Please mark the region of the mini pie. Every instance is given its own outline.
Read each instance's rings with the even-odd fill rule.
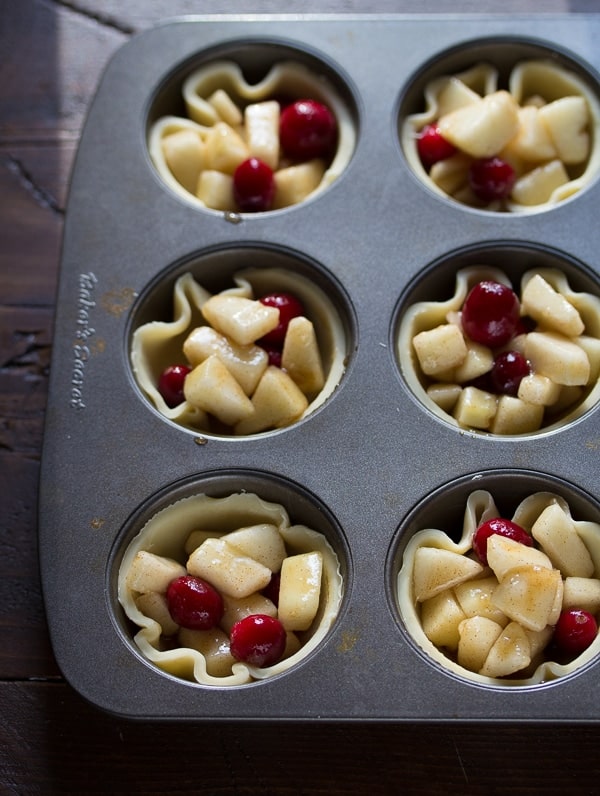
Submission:
[[[153,516],[127,547],[119,569],[118,582],[118,598],[127,616],[139,629],[133,640],[145,657],[166,673],[200,684],[214,686],[236,686],[268,678],[286,671],[318,648],[334,622],[340,607],[343,583],[337,556],[324,535],[302,525],[292,525],[284,506],[265,501],[253,493],[240,492],[219,499],[200,494],[180,500],[166,507]],[[289,556],[316,552],[322,559],[322,571],[318,610],[309,628],[295,632],[295,652],[273,665],[262,668],[238,661],[228,666],[228,673],[207,673],[207,658],[198,650],[165,642],[160,623],[141,612],[139,600],[144,595],[132,587],[129,576],[134,560],[141,550],[172,560],[175,567],[190,560],[190,540],[195,531],[212,540],[226,538],[229,532],[264,523],[276,527]]]
[[[164,417],[186,428],[210,433],[211,427],[205,412],[187,400],[172,408],[167,405],[157,388],[159,376],[167,366],[182,362],[184,343],[192,332],[200,328],[210,328],[201,310],[212,296],[187,272],[177,279],[173,291],[173,321],[155,320],[142,325],[135,330],[132,341],[131,360],[133,371],[138,384],[153,405]],[[233,281],[235,286],[215,295],[227,299],[250,299],[257,298],[274,290],[292,293],[300,299],[314,328],[319,348],[324,381],[317,392],[309,393],[303,404],[305,408],[293,422],[311,413],[331,395],[340,381],[345,369],[346,345],[345,335],[338,313],[325,293],[307,278],[279,268],[265,269],[249,269],[234,274]],[[244,430],[244,426],[240,425],[239,435],[257,432]]]
[[[355,129],[345,105],[327,81],[299,63],[284,62],[274,65],[263,79],[254,84],[248,83],[240,67],[232,61],[218,61],[199,68],[186,79],[182,88],[182,97],[186,112],[186,117],[169,115],[160,118],[151,125],[148,138],[149,154],[161,178],[177,195],[196,207],[235,212],[227,190],[222,190],[217,177],[214,188],[199,194],[199,177],[203,168],[231,175],[234,164],[250,156],[240,154],[244,148],[243,110],[246,106],[283,97],[317,100],[327,106],[336,117],[338,132],[337,148],[330,162],[316,159],[293,171],[300,164],[290,163],[276,156],[272,167],[276,171],[292,167],[282,180],[286,186],[276,193],[274,209],[298,203],[318,194],[339,177],[351,158],[355,144]],[[202,165],[205,159],[199,152],[199,147],[211,139],[216,128],[222,134],[218,158],[210,161],[210,166]],[[228,163],[227,167],[218,165],[220,161]],[[256,156],[260,157],[261,140]],[[207,204],[208,194],[212,200]]]
[[[431,412],[454,425],[481,433],[509,435],[534,434],[562,426],[585,413],[600,400],[600,299],[593,294],[573,292],[561,270],[546,268],[531,269],[522,275],[520,299],[528,287],[543,285],[541,305],[550,296],[583,326],[583,333],[576,334],[567,321],[562,327],[558,312],[549,317],[540,316],[532,333],[521,334],[505,345],[504,349],[516,349],[537,360],[532,369],[534,374],[541,368],[547,396],[540,397],[519,393],[521,397],[499,396],[471,386],[473,375],[484,375],[491,365],[484,358],[494,359],[491,349],[475,345],[463,334],[460,313],[466,297],[473,286],[487,280],[511,287],[510,280],[501,269],[482,265],[460,269],[456,276],[454,296],[444,301],[420,301],[408,308],[401,321],[397,342],[397,354],[403,375],[412,391]],[[460,361],[448,360],[448,367],[440,360],[440,372],[426,374],[422,368],[423,352],[417,352],[416,344],[429,335],[439,338],[431,341],[439,355],[443,345],[455,345]],[[586,367],[583,378],[570,379],[555,371],[566,371],[565,361],[560,360],[565,351]],[[477,354],[480,364],[474,358],[471,366],[470,354]],[[536,379],[530,379],[528,386],[532,391]],[[521,300],[521,312],[527,306]],[[452,340],[444,333],[453,332]]]
[[[596,96],[576,74],[548,60],[533,60],[520,62],[511,70],[506,91],[499,87],[498,69],[487,63],[481,63],[459,74],[440,77],[430,81],[425,88],[425,111],[407,116],[402,128],[402,144],[410,165],[421,180],[437,193],[473,207],[516,213],[534,212],[547,209],[579,192],[596,177],[600,168],[599,132],[600,128],[600,105]],[[496,156],[514,167],[516,182],[507,198],[484,202],[469,187],[468,172],[473,160]],[[428,170],[423,166],[417,150],[418,133],[431,123],[437,124],[443,136],[458,148],[454,154],[437,162]]]
[[[516,607],[517,597],[510,589],[519,589],[519,578],[528,567],[520,566],[502,573],[499,585],[493,571],[477,561],[472,551],[473,535],[481,524],[500,515],[490,491],[476,490],[467,498],[461,537],[454,542],[447,529],[429,528],[416,532],[406,547],[397,581],[397,599],[402,618],[411,637],[426,654],[439,665],[460,677],[485,685],[518,686],[538,684],[566,676],[590,662],[600,651],[600,636],[596,638],[586,650],[568,663],[557,663],[544,650],[551,640],[553,627],[536,625],[533,616],[527,616],[525,625],[502,613],[497,604],[509,605],[508,611],[517,615],[523,605],[537,609],[545,598],[540,588]],[[585,577],[565,576],[555,558],[551,563],[537,546],[533,553],[547,563],[530,567],[533,574],[529,584],[546,575],[557,587],[550,599],[548,614],[553,626],[561,609],[578,607],[569,603],[572,584],[590,584],[596,596],[594,606],[587,606],[597,617],[600,609],[600,523],[575,520],[564,497],[548,492],[537,492],[524,499],[516,508],[512,521],[537,538],[535,524],[544,525],[543,516],[559,517],[576,544],[581,547],[589,565]],[[470,644],[466,634],[483,648],[483,654],[476,665],[479,671],[472,671],[459,664],[462,644]],[[499,671],[505,660],[514,661],[516,656],[522,656],[517,669],[504,676],[488,676],[486,670]],[[455,567],[452,578],[444,585],[441,569],[450,566]],[[495,650],[492,638],[485,640],[486,626],[495,626],[493,638],[499,642]],[[467,647],[462,647],[469,662],[479,656]],[[513,542],[513,546],[529,552],[534,549]],[[497,535],[488,539],[488,559],[491,539],[506,541]],[[438,562],[442,562],[439,572],[434,572]],[[503,629],[498,636],[498,622]],[[429,572],[422,570],[425,565],[429,566]]]

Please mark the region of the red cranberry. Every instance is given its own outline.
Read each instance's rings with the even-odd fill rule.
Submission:
[[[230,636],[230,651],[236,659],[261,668],[272,665],[279,661],[284,652],[286,644],[286,631],[278,619],[262,614],[252,614],[236,622],[231,629]]]
[[[509,520],[501,518],[494,518],[485,522],[478,527],[474,534],[472,544],[474,552],[482,563],[487,566],[487,544],[489,537],[496,534],[513,540],[529,547],[533,547],[533,539],[521,526]]]
[[[515,351],[508,351],[500,354],[495,358],[491,373],[491,379],[495,392],[508,395],[516,396],[522,379],[531,373],[530,365],[526,358],[520,353]]]
[[[168,407],[172,408],[182,403],[185,399],[183,388],[186,376],[191,371],[190,367],[183,365],[171,365],[165,369],[159,378],[158,386],[158,390]]]
[[[234,198],[241,212],[257,212],[269,210],[272,204],[275,192],[275,184],[273,170],[265,163],[259,159],[252,157],[242,162],[236,169],[233,176],[233,188]]]
[[[421,161],[424,167],[427,171],[436,163],[446,159],[453,155],[456,151],[456,147],[443,137],[437,125],[433,124],[428,124],[420,132],[417,138],[417,150]]]
[[[210,629],[218,624],[223,616],[224,608],[222,597],[209,583],[198,577],[190,575],[184,575],[171,581],[167,590],[167,602],[170,614],[175,622],[181,626],[189,629],[204,630]]]
[[[308,99],[301,99],[284,108],[280,117],[280,143],[285,154],[294,159],[303,161],[315,158],[329,156],[334,148],[337,138],[337,123],[335,117],[328,107],[314,100]]]
[[[276,307],[279,311],[279,323],[277,327],[271,331],[258,341],[259,345],[266,344],[267,348],[270,347],[282,348],[289,323],[294,318],[305,314],[304,308],[300,300],[293,295],[288,293],[271,293],[260,298],[259,301],[263,304],[270,307]]]
[[[471,188],[476,196],[486,202],[502,199],[509,197],[516,179],[514,169],[508,163],[497,157],[474,160],[469,169],[469,183]]]
[[[493,348],[502,346],[509,342],[515,334],[518,327],[520,316],[520,304],[518,298],[512,289],[500,283],[492,281],[482,281],[473,287],[466,298],[463,305],[461,319],[463,329],[471,340]]]
[[[597,636],[598,626],[595,617],[585,610],[571,609],[561,613],[555,628],[553,641],[560,652],[572,658],[577,656],[590,646]]]

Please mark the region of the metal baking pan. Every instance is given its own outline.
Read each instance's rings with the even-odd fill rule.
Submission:
[[[451,517],[473,484],[484,485],[510,504],[520,493],[550,485],[592,516],[598,516],[600,424],[595,409],[566,428],[547,435],[500,439],[459,431],[427,413],[402,380],[394,354],[394,333],[402,297],[430,266],[457,252],[502,250],[511,262],[529,250],[581,265],[589,284],[599,279],[598,183],[548,212],[525,215],[476,212],[439,198],[417,179],[403,156],[398,134],[399,118],[413,82],[443,54],[458,65],[465,51],[475,61],[479,49],[564,54],[593,78],[600,67],[600,15],[458,16],[188,17],[137,35],[118,52],[106,69],[87,119],[74,168],[65,225],[40,492],[39,545],[44,596],[54,652],[66,678],[87,700],[112,713],[140,719],[429,720],[599,721],[598,660],[571,677],[533,688],[481,688],[433,665],[406,635],[394,599],[394,583],[405,538],[420,525],[417,507],[424,505],[427,520],[447,511]],[[126,542],[152,512],[169,500],[201,490],[216,495],[231,488],[250,489],[283,503],[299,521],[311,522],[332,537],[342,563],[344,591],[339,617],[318,652],[281,676],[243,687],[209,688],[164,675],[136,652],[116,595],[117,570]],[[128,359],[132,325],[148,290],[210,250],[290,252],[332,286],[343,308],[349,349],[346,371],[334,395],[304,421],[280,433],[236,440],[205,437],[178,428],[150,408],[135,384]],[[145,146],[148,120],[172,83],[203,58],[269,52],[320,64],[343,90],[356,126],[357,144],[347,169],[324,193],[297,207],[233,219],[197,210],[160,183]],[[448,485],[449,505],[440,498]]]

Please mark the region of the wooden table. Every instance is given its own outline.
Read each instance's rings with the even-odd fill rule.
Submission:
[[[425,726],[363,725],[213,724],[206,726],[127,722],[102,713],[87,703],[64,681],[53,657],[46,627],[39,582],[36,543],[36,499],[52,336],[53,307],[68,178],[84,117],[102,70],[113,53],[135,32],[177,13],[221,13],[221,3],[159,0],[0,0],[0,687],[0,792],[8,794],[175,793],[244,794],[273,793],[539,793],[595,793],[600,767],[597,750],[598,728],[583,726]],[[356,0],[282,3],[266,0],[228,4],[238,12],[433,12],[437,11],[504,12],[536,11],[536,1],[474,2],[360,2]],[[544,11],[590,11],[599,3],[556,1],[543,3]]]

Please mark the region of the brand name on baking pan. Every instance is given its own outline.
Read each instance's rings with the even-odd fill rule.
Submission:
[[[98,279],[92,272],[79,275],[75,340],[73,347],[73,366],[71,378],[70,403],[72,408],[81,409],[85,407],[83,396],[83,389],[85,369],[90,356],[90,348],[87,341],[96,333],[90,322],[90,312],[96,305],[93,294]]]

